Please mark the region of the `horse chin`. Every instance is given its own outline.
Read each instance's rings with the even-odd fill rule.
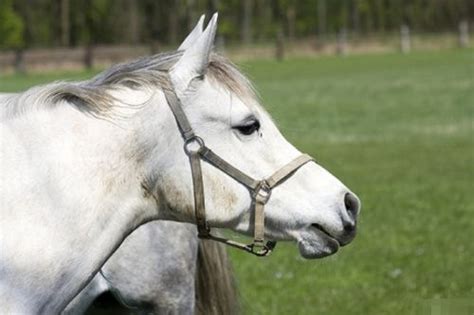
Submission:
[[[307,259],[314,259],[321,258],[332,255],[338,251],[340,245],[337,240],[326,233],[315,227],[312,226],[300,232],[297,238],[298,247],[300,252],[301,256]]]

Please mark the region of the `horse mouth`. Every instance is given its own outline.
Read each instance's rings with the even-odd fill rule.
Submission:
[[[325,229],[325,228],[318,224],[311,224],[305,229],[299,231],[296,237],[298,244],[299,251],[301,256],[307,259],[314,259],[323,258],[331,255],[337,252],[340,246],[340,242]]]
[[[332,235],[322,226],[319,224],[315,223],[310,225],[321,232],[330,239],[332,240],[330,241],[335,241],[339,247],[340,246],[341,246],[340,242]]]

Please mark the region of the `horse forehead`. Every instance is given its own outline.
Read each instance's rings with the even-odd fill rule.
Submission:
[[[238,95],[224,86],[217,83],[206,81],[205,83],[199,91],[197,99],[200,111],[205,111],[210,117],[222,114],[227,116],[232,115],[247,114],[251,112],[256,112],[258,109],[258,103],[253,99],[246,95]]]

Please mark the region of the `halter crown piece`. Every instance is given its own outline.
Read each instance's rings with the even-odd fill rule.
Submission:
[[[196,222],[198,230],[198,237],[212,240],[224,243],[233,247],[244,250],[257,256],[266,256],[270,254],[276,245],[275,241],[264,241],[264,207],[271,196],[272,189],[283,182],[291,176],[294,172],[307,163],[314,160],[309,155],[303,154],[293,160],[278,170],[269,177],[261,180],[257,180],[247,175],[224,160],[206,146],[203,139],[196,135],[193,130],[182,107],[182,105],[173,88],[171,80],[167,77],[168,88],[163,89],[168,104],[173,113],[179,129],[184,141],[184,150],[190,160],[194,193],[194,203]],[[254,241],[250,244],[245,244],[212,235],[206,220],[204,190],[201,164],[201,160],[203,160],[225,173],[243,185],[249,190],[252,200],[251,204],[254,214]]]

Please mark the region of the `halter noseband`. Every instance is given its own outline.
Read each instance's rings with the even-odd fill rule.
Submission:
[[[283,182],[292,175],[297,170],[305,164],[314,160],[309,155],[303,154],[293,160],[278,170],[269,177],[261,180],[257,180],[247,175],[224,160],[206,146],[203,139],[196,135],[193,130],[182,107],[182,105],[173,88],[169,76],[167,79],[168,87],[163,89],[168,104],[173,113],[179,129],[184,141],[184,150],[190,160],[194,193],[194,204],[197,228],[198,228],[198,237],[218,241],[243,250],[258,256],[268,256],[276,245],[275,241],[264,241],[264,207],[271,195],[272,189]],[[204,190],[201,163],[201,159],[207,162],[228,175],[243,185],[249,190],[252,200],[251,205],[254,215],[254,241],[250,244],[245,244],[212,235],[206,220]]]

